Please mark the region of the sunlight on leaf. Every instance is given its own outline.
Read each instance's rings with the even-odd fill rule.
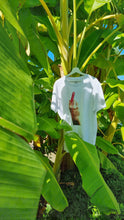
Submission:
[[[50,166],[48,158],[44,157],[41,153],[42,152],[36,151],[36,153],[38,157],[46,169],[47,171],[44,182],[42,190],[42,192],[41,192],[46,201],[55,209],[59,211],[63,211],[68,205],[67,199],[66,198],[57,181],[54,175],[52,167]]]
[[[90,14],[95,10],[99,8],[105,4],[110,2],[112,0],[93,0],[87,1],[85,0],[84,7],[85,5],[85,10]]]
[[[124,140],[124,127],[121,127],[121,131],[123,142]]]
[[[79,152],[78,151],[74,153],[73,158],[73,159],[76,164],[77,155],[78,157]]]
[[[18,31],[24,36],[25,36],[23,31],[20,26],[15,15],[16,15],[16,11],[14,15],[12,12],[13,7],[12,9],[11,6],[11,2],[10,5],[8,0],[3,0],[5,1],[1,0],[0,1],[0,11],[1,9],[5,17]]]
[[[27,142],[26,142],[21,138],[15,134],[0,127],[0,185],[0,219],[5,220],[14,220],[21,219],[25,220],[29,219],[32,220],[36,219],[37,210],[41,193],[41,189],[43,185],[45,176],[46,174],[46,170],[43,165],[37,157]]]
[[[75,149],[77,146],[77,144],[73,144],[72,147],[72,149]]]
[[[75,163],[78,168],[82,178],[82,185],[84,189],[90,197],[91,198],[91,202],[95,204],[99,209],[101,211],[104,213],[108,214],[113,213],[120,213],[119,206],[112,192],[108,186],[105,182],[99,170],[99,160],[96,148],[95,146],[83,141],[76,133],[70,131],[65,134],[65,139],[66,145]],[[78,144],[76,148],[72,149],[73,144],[78,141]]]

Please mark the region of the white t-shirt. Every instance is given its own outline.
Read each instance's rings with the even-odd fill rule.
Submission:
[[[97,130],[97,119],[96,115],[97,111],[98,111],[103,108],[106,107],[103,92],[99,81],[95,78],[87,74],[83,75],[85,76],[75,77],[70,77],[64,76],[56,81],[54,84],[52,97],[51,108],[53,111],[58,113],[61,119],[65,120],[68,123],[72,126],[74,132],[78,133],[81,138],[85,141],[95,145]]]

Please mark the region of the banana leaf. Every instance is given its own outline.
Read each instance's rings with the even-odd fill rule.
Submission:
[[[44,68],[45,72],[47,73],[48,77],[52,78],[52,71],[48,61],[47,54],[43,44],[39,37],[37,32],[36,31],[36,24],[37,24],[34,17],[32,15],[30,10],[28,9],[23,9],[20,13],[20,23],[23,28],[25,35],[26,35],[30,45],[31,55],[34,55],[39,62],[42,68]]]
[[[40,0],[26,0],[24,4],[24,7],[33,7],[40,6],[41,5],[39,1]],[[48,3],[49,7],[55,7],[57,2],[56,0],[45,0],[46,3]]]
[[[121,103],[117,105],[115,109],[116,113],[116,114],[119,119],[123,124],[124,126],[124,103]]]
[[[78,66],[81,67],[81,66],[88,57],[101,41],[101,36],[103,32],[103,30],[96,30],[92,32],[84,39],[81,50],[81,52],[78,63]]]
[[[124,127],[121,127],[122,140],[124,141]]]
[[[122,176],[123,176],[122,173],[119,172],[115,166],[111,161],[111,160],[106,157],[105,154],[99,151],[99,155],[101,166],[103,169],[109,170],[112,169],[110,170],[115,170],[117,172]]]
[[[86,11],[90,14],[95,10],[99,8],[105,4],[110,2],[112,0],[101,0],[103,1],[99,0],[92,0],[88,1],[89,0],[85,1],[85,2],[84,6]]]
[[[30,76],[30,73],[25,63],[21,57],[12,40],[10,40],[6,32],[0,24],[0,35],[1,33],[0,40],[0,95],[0,125],[24,137],[29,140],[31,140],[36,130],[36,122],[34,102],[33,99],[34,99],[33,92],[33,84],[32,80]]]
[[[114,63],[114,67],[117,75],[124,75],[124,55],[123,55],[119,57],[118,57],[117,61]]]
[[[124,80],[120,81],[122,80],[108,79],[107,79],[106,83],[107,81],[107,83],[111,88],[118,87],[123,91],[124,91]]]
[[[65,134],[65,139],[66,145],[74,161],[80,172],[82,180],[82,186],[89,196],[92,203],[96,205],[101,212],[106,214],[115,213],[120,213],[119,206],[112,192],[108,186],[105,182],[99,170],[99,161],[96,148],[95,146],[83,141],[76,133],[70,131]]]
[[[5,220],[35,220],[37,212],[41,191],[46,173],[46,170],[31,148],[28,143],[25,142],[22,138],[11,132],[1,127],[0,128],[0,219]]]
[[[56,129],[58,124],[57,123],[54,119],[48,118],[47,116],[43,116],[41,117],[37,117],[38,126],[38,130],[40,130],[44,131],[50,135],[52,137],[56,139],[58,139],[60,136],[59,131],[58,133]]]
[[[96,145],[101,149],[110,154],[117,154],[118,156],[119,153],[117,149],[108,141],[104,139],[101,137],[97,137],[96,140]]]
[[[109,97],[107,98],[106,103],[106,108],[104,109],[109,109],[113,103],[117,100],[118,96],[118,94],[116,93],[114,94],[113,94]]]
[[[44,157],[39,151],[36,151],[38,156],[43,164],[47,171],[43,185],[41,192],[46,201],[55,209],[59,211],[63,211],[68,205],[68,204],[67,200],[62,191],[55,177],[51,166],[50,166],[48,158]]]
[[[6,32],[0,24],[0,31],[1,35],[0,40],[0,99],[0,172],[1,176],[0,181],[0,218],[4,220],[22,219],[27,220],[29,219],[32,220],[36,219],[37,210],[40,197],[42,190],[41,189],[44,183],[46,176],[47,172],[46,171],[47,167],[45,167],[37,157],[34,152],[25,140],[31,140],[36,130],[36,118],[34,108],[33,84],[30,73],[25,63],[18,52],[17,48],[14,43],[8,36]],[[62,191],[59,195],[60,200],[63,199],[61,204],[56,201],[56,192],[60,193],[60,188],[56,181],[56,190],[54,190],[54,202],[59,209],[63,209],[68,205]],[[52,191],[51,187],[49,190]]]
[[[13,26],[24,36],[25,36],[23,31],[18,22],[16,17],[16,13],[14,9],[13,11],[13,8],[8,0],[0,0],[0,9],[3,13],[5,17],[12,25]],[[15,1],[14,1],[15,3],[17,2]]]

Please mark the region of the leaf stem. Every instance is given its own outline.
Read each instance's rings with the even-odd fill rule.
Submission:
[[[69,33],[68,29],[69,31],[68,24],[68,0],[60,0],[60,9],[61,25],[61,29],[62,37],[65,47],[64,45],[64,50],[62,55],[61,53],[62,66],[65,74],[69,73],[68,72],[68,63],[69,47]],[[65,63],[65,67],[64,65]]]
[[[62,59],[62,63],[63,69],[65,74],[67,74],[67,63],[65,55],[66,51],[66,46],[59,31],[58,30],[52,15],[49,9],[44,1],[45,0],[39,0],[46,12],[49,18],[55,32],[58,40],[58,45],[59,43],[58,47],[60,51],[60,54]]]
[[[58,175],[61,163],[62,159],[64,154],[62,153],[63,149],[64,141],[64,132],[65,131],[61,130],[61,134],[60,138],[58,142],[58,146],[56,156],[55,162],[53,167],[53,171],[56,177],[57,179],[58,177]]]
[[[75,15],[72,15],[71,19],[70,17],[69,28],[69,36],[70,34],[70,33],[73,21],[73,16]],[[81,0],[77,5],[76,10],[77,11],[80,6],[83,2],[85,0]]]
[[[76,65],[76,56],[77,42],[76,38],[77,36],[77,31],[76,18],[76,0],[73,0],[73,9],[74,17],[73,15],[74,19],[74,41],[73,54],[73,67],[77,66]]]
[[[119,120],[116,115],[116,112],[113,117],[113,119],[109,127],[108,128],[108,129],[105,135],[104,139],[110,142],[112,142],[114,136],[117,126],[117,125],[119,121]]]

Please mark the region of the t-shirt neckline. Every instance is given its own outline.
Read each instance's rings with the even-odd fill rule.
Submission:
[[[78,86],[82,84],[84,79],[87,78],[85,77],[89,75],[87,74],[83,75],[85,76],[73,77],[69,77],[65,76],[65,83],[70,86]],[[74,83],[71,82],[76,82]],[[72,83],[72,84],[71,85],[71,83]]]

